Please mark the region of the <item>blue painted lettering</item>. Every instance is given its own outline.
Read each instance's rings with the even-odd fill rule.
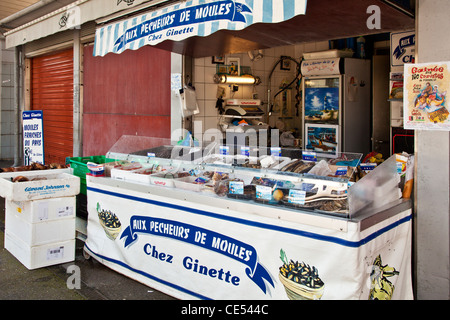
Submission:
[[[250,250],[246,250],[245,248],[240,246],[235,243],[225,240],[227,239],[222,239],[218,237],[213,237],[212,242],[212,247],[219,250],[223,252],[227,252],[227,253],[236,257],[244,261],[249,261],[250,257],[252,253]]]
[[[173,256],[169,254],[167,254],[163,252],[158,252],[155,246],[152,246],[152,245],[148,243],[144,245],[143,249],[145,254],[161,261],[167,262],[168,263],[172,263],[173,259]]]
[[[207,266],[199,264],[198,259],[194,259],[188,256],[183,259],[183,266],[188,270],[211,277],[212,278],[216,278],[227,283],[230,283],[238,287],[240,280],[240,278],[236,276],[232,276],[229,270],[225,272],[223,268],[219,269],[209,268]]]

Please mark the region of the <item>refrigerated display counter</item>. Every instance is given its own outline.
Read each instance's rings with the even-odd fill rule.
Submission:
[[[160,291],[181,299],[412,299],[411,264],[411,232],[412,214],[410,201],[401,199],[398,192],[398,174],[394,156],[358,181],[355,163],[362,158],[357,154],[341,154],[336,158],[306,160],[282,155],[296,155],[299,150],[284,150],[276,155],[257,152],[255,156],[221,154],[214,149],[159,146],[159,150],[170,149],[171,157],[163,158],[155,157],[152,148],[130,153],[110,152],[106,157],[118,159],[116,163],[108,163],[110,177],[87,176],[88,217],[85,253],[108,267]]]

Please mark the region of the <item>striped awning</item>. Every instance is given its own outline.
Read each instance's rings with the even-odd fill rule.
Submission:
[[[305,15],[307,0],[192,0],[178,3],[124,20],[96,28],[94,54],[96,56],[103,56],[109,52],[120,53],[128,49],[135,50],[145,45],[156,45],[166,40],[180,41],[195,36],[205,37],[219,30],[241,30],[255,23],[277,23],[288,20],[298,15]]]

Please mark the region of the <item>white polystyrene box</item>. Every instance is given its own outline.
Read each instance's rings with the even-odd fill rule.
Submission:
[[[9,233],[5,229],[5,248],[25,266],[29,269],[34,269],[69,262],[75,260],[75,239],[53,243],[37,246],[29,246],[20,239],[14,235]]]
[[[45,221],[49,221],[61,219],[72,218],[76,217],[76,199],[75,195],[70,197],[52,198],[27,201],[21,201],[5,200],[5,206],[6,212],[18,214],[17,215],[27,222],[34,223]]]
[[[20,213],[16,212],[11,212],[5,211],[5,231],[21,239],[27,246],[36,246],[63,241],[74,239],[76,234],[75,221],[75,217],[68,219],[63,219],[30,223],[21,218]]]
[[[3,173],[0,176],[0,196],[9,200],[20,201],[26,201],[38,199],[72,196],[79,194],[80,190],[80,178],[69,173],[53,172],[49,172],[52,170],[37,170],[35,171],[30,171]],[[20,182],[12,182],[11,179],[20,175],[27,177],[31,181]],[[45,180],[38,180],[32,181],[35,178],[45,178]]]
[[[150,184],[151,179],[149,174],[139,174],[139,171],[143,169],[142,168],[137,170],[124,170],[113,168],[111,170],[111,178],[115,179],[128,181],[133,182],[138,182],[148,184]]]

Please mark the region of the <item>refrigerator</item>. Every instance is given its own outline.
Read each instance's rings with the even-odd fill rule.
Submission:
[[[339,157],[341,152],[369,154],[371,147],[371,87],[370,60],[351,58],[327,58],[325,59],[311,59],[302,61],[302,127],[303,133],[302,146],[304,150],[314,152],[319,156],[333,158]]]

